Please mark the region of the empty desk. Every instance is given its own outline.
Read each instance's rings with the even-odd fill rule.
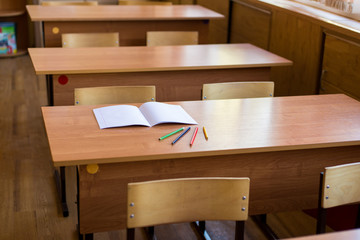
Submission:
[[[205,45],[171,46],[102,48],[75,48],[71,49],[57,48],[32,48],[28,50],[35,69],[36,74],[44,74],[53,75],[50,86],[50,94],[53,98],[53,105],[74,105],[74,87],[87,87],[121,85],[156,85],[157,101],[173,101],[200,100],[202,85],[206,83],[241,81],[270,81],[270,67],[285,66],[290,66],[293,62],[250,44],[207,44]]]
[[[209,137],[207,141],[200,130],[193,146],[189,146],[191,134],[186,135],[176,145],[171,145],[172,137],[159,142],[158,138],[183,126],[179,124],[162,124],[150,128],[137,126],[100,130],[92,111],[95,106],[65,106],[43,107],[42,111],[54,166],[79,166],[79,188],[80,230],[82,234],[126,228],[126,183],[149,180],[188,177],[250,177],[251,184],[249,215],[314,208],[318,205],[319,173],[327,166],[356,162],[360,153],[360,102],[341,94],[325,95],[219,100],[176,102],[171,104],[180,104],[198,123],[199,130],[205,126]],[[99,164],[99,172],[90,175],[86,169],[87,164]]]
[[[151,6],[151,5],[128,6],[110,5],[86,6],[50,6],[28,5],[26,7],[32,21],[39,21],[43,23],[43,30],[45,47],[61,47],[61,33],[68,33],[99,32],[120,32],[120,45],[146,45],[146,31],[199,31],[199,43],[207,43],[209,20],[216,19],[221,19],[225,16],[198,5]]]

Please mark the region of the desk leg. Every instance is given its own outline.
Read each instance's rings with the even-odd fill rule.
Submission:
[[[78,226],[79,240],[92,240],[94,239],[94,235],[93,233],[83,234],[80,233],[80,221],[79,206],[80,202],[79,201],[79,173],[78,168],[76,168],[77,184],[77,191],[76,195],[77,203],[76,201],[77,205],[78,222]]]
[[[60,167],[60,174],[59,171],[55,170],[55,177],[56,185],[60,200],[62,211],[64,217],[68,217],[69,216],[69,212],[66,200],[66,190],[65,171],[65,167]]]
[[[48,102],[49,106],[54,106],[54,102],[53,89],[53,75],[46,75],[47,90]]]

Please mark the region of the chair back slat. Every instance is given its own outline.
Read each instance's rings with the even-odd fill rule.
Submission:
[[[347,204],[356,203],[360,202],[360,162],[358,163],[347,164],[330,167],[325,168],[323,185],[322,204],[322,208],[328,208]]]
[[[109,104],[115,104],[136,103],[140,103],[152,101],[155,101],[155,86],[111,86],[107,87],[100,87],[78,88],[74,88],[75,101],[75,105],[86,105]]]
[[[254,81],[250,82],[240,82],[218,83],[203,84],[202,99],[204,100],[225,99],[248,98],[269,97],[273,97],[274,93],[274,82],[267,81],[261,82],[263,81]]]
[[[79,1],[44,1],[40,4],[43,6],[57,6],[74,5],[81,5],[90,6],[94,6],[98,5],[98,2],[96,1],[85,1],[87,2]]]
[[[162,224],[208,220],[236,220],[243,221],[247,219],[248,215],[249,191],[250,182],[249,178],[187,178],[183,179],[174,179],[133,183],[128,183],[128,217],[127,224],[128,228],[132,228],[157,225]]]
[[[150,31],[148,32],[147,33],[147,46],[161,46],[180,45],[194,45],[198,44],[198,32],[196,31]]]
[[[93,47],[118,47],[119,45],[119,33],[111,32],[113,33],[70,33],[62,34],[62,47],[67,48]]]

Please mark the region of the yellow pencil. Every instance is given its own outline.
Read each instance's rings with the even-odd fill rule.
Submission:
[[[207,141],[208,139],[208,137],[207,132],[204,126],[203,128],[203,132],[206,139]]]

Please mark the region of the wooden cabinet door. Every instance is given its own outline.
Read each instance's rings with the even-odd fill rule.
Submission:
[[[228,18],[229,8],[229,1],[225,0],[197,0],[196,3],[221,14],[225,16],[225,18],[223,19],[210,20],[209,25],[209,34],[208,43],[214,44],[221,43],[226,43],[227,41]],[[181,0],[184,1],[186,0]]]
[[[273,12],[271,37],[269,50],[274,53],[290,60],[293,61],[293,66],[289,67],[284,67],[272,68],[271,73],[271,78],[275,83],[275,96],[292,95],[318,94],[321,58],[321,49],[323,36],[322,29],[319,25],[301,17],[279,10]]]
[[[351,41],[343,38],[328,34],[326,34],[323,59],[320,93],[344,93],[359,100],[360,100],[360,43]]]
[[[271,21],[271,11],[253,5],[244,1],[237,1],[233,0],[231,7],[231,24],[229,36],[230,43],[250,43],[257,46],[267,50],[269,49],[269,44]]]

